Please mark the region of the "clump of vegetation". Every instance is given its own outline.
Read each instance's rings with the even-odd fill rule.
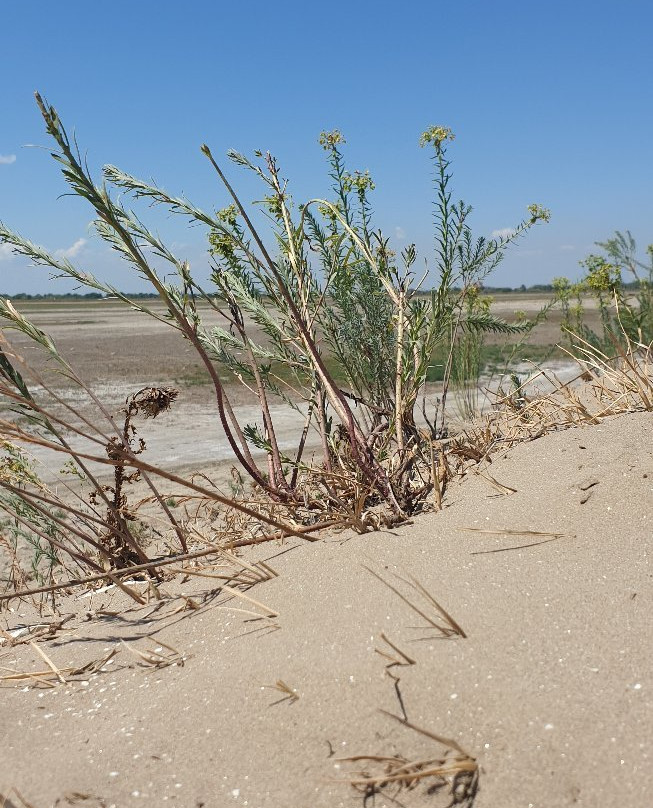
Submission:
[[[56,148],[53,153],[72,192],[86,199],[95,211],[94,229],[150,285],[166,309],[163,316],[142,297],[131,297],[61,257],[57,257],[0,224],[0,243],[97,293],[110,296],[176,330],[191,345],[214,391],[217,418],[242,474],[269,503],[305,526],[334,517],[360,530],[402,520],[422,507],[434,485],[433,443],[447,433],[446,396],[453,374],[468,373],[454,361],[455,352],[478,364],[479,335],[488,331],[509,335],[523,333],[525,323],[508,323],[493,316],[478,294],[478,287],[500,262],[505,248],[550,214],[538,205],[530,205],[525,219],[499,239],[474,238],[469,225],[470,206],[452,199],[448,145],[455,137],[447,127],[430,127],[419,140],[430,151],[434,167],[436,195],[434,271],[438,286],[429,294],[419,294],[428,274],[416,275],[417,250],[410,244],[398,256],[374,224],[371,197],[375,185],[368,172],[346,170],[343,155],[344,136],[338,131],[321,133],[320,142],[327,156],[332,185],[330,198],[317,198],[295,205],[276,158],[257,151],[252,159],[232,151],[228,156],[235,165],[255,174],[265,188],[260,207],[270,230],[263,236],[255,223],[256,213],[244,204],[206,144],[200,148],[224,185],[229,203],[215,212],[205,212],[183,197],[175,197],[112,166],[105,166],[103,181],[97,185],[53,107],[37,96],[37,103]],[[51,355],[60,368],[86,390],[107,426],[100,430],[85,422],[97,446],[112,448],[101,462],[113,464],[123,481],[130,470],[158,474],[139,458],[126,422],[122,430],[59,354],[53,341],[7,303],[0,306],[0,316]],[[113,193],[112,189],[169,210],[206,229],[212,270],[210,287],[201,286],[187,261],[180,258]],[[3,360],[4,394],[31,417],[89,478],[83,454],[72,449],[46,406],[37,402],[16,368],[16,357],[7,352]],[[278,443],[271,400],[281,400],[301,413],[304,420],[293,453],[283,453]],[[255,393],[260,407],[261,423],[242,423],[231,402],[225,374]],[[110,491],[99,489],[108,509],[102,527],[132,543],[119,484]],[[436,351],[446,356],[443,396],[427,407],[425,387]],[[122,563],[142,560],[136,547],[110,550]],[[316,430],[321,448],[318,456],[306,457],[308,431]],[[184,544],[178,525],[161,495],[153,493]],[[208,307],[223,325],[208,327],[201,316]],[[13,422],[2,429],[14,437],[27,434]],[[417,426],[418,406],[428,429]],[[266,457],[263,466],[254,458],[257,452]],[[263,519],[279,526],[269,513]]]
[[[604,354],[613,355],[618,346],[625,347],[630,343],[640,343],[646,345],[653,343],[653,244],[647,247],[647,261],[638,260],[636,242],[629,231],[622,233],[617,231],[612,239],[597,243],[605,255],[591,254],[581,262],[586,274],[578,283],[572,283],[565,277],[556,278],[553,283],[556,298],[561,305],[563,316],[562,326],[572,344],[576,336],[580,337],[592,347]],[[596,331],[587,325],[587,307],[586,302],[588,298],[596,302],[600,318],[600,330]]]

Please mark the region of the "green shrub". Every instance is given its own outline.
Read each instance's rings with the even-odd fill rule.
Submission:
[[[417,294],[428,276],[415,274],[417,253],[413,244],[397,256],[381,233],[373,228],[370,196],[375,186],[367,172],[347,172],[342,155],[343,136],[337,131],[322,134],[320,142],[326,152],[332,180],[332,196],[294,204],[275,157],[257,152],[252,160],[230,151],[231,162],[256,174],[265,189],[261,205],[271,231],[264,238],[207,145],[201,148],[229,193],[229,205],[211,214],[182,199],[110,166],[104,168],[104,182],[97,186],[53,108],[36,96],[48,130],[58,149],[54,154],[72,191],[87,200],[95,210],[95,230],[156,292],[167,310],[164,318],[144,300],[136,300],[0,225],[0,242],[92,290],[111,295],[143,313],[161,319],[191,343],[215,391],[217,417],[242,471],[275,502],[293,505],[298,518],[310,519],[310,511],[349,508],[354,512],[378,502],[391,522],[418,509],[432,488],[430,442],[446,433],[446,395],[453,374],[478,373],[479,334],[488,331],[511,334],[524,331],[524,323],[510,324],[494,317],[477,296],[478,286],[502,260],[503,250],[539,221],[548,221],[548,211],[534,204],[511,234],[496,239],[474,238],[468,222],[472,207],[452,202],[447,148],[454,135],[444,127],[430,127],[419,141],[431,151],[435,173],[436,200],[434,269],[438,285],[429,295]],[[153,231],[111,194],[113,188],[157,205],[206,228],[213,265],[210,288],[202,287],[187,262],[177,257]],[[285,456],[278,447],[270,397],[280,398],[305,415],[294,453]],[[438,351],[447,357],[443,373],[444,393],[432,412],[422,409],[429,425],[428,439],[416,424],[415,409]],[[240,423],[221,376],[226,371],[256,393],[264,426]],[[310,463],[303,458],[308,430],[318,430],[322,457]],[[0,314],[26,333],[35,336],[34,328],[6,304]],[[204,327],[199,302],[223,316],[226,327]],[[175,281],[155,268],[150,255],[165,262]],[[254,448],[264,452],[268,463],[262,469],[253,457]],[[48,350],[55,351],[41,332],[34,337]],[[254,337],[253,327],[266,336],[261,342]],[[474,367],[457,364],[456,354]]]
[[[573,343],[575,335],[579,336],[595,349],[607,355],[614,355],[618,346],[625,348],[629,342],[650,345],[653,341],[653,245],[647,246],[647,262],[638,259],[636,243],[630,232],[622,233],[617,231],[612,239],[596,244],[604,251],[604,255],[591,254],[581,262],[586,274],[578,283],[573,284],[566,278],[555,278],[554,283],[555,294],[562,307],[563,317],[562,327]],[[594,298],[598,307],[601,328],[598,332],[587,326],[587,314],[584,302],[587,297]]]

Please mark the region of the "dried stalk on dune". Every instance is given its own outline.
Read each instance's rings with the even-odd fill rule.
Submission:
[[[337,781],[349,784],[365,795],[365,800],[381,794],[395,802],[402,791],[414,792],[421,787],[426,798],[432,798],[435,793],[445,789],[451,800],[450,805],[472,808],[479,787],[479,768],[477,762],[457,742],[416,726],[405,719],[382,710],[385,715],[444,748],[439,755],[428,758],[421,757],[412,759],[399,755],[357,755],[337,759],[341,762],[363,765],[348,774],[346,778]]]

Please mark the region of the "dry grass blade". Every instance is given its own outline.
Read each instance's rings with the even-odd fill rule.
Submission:
[[[222,585],[222,591],[234,596],[242,599],[256,606],[264,612],[264,616],[269,618],[278,617],[279,613],[260,602],[240,591],[227,585]]]
[[[566,534],[559,532],[540,531],[527,529],[496,529],[498,530],[470,527],[462,527],[461,530],[471,531],[491,535],[528,535],[550,537],[558,539],[566,536],[574,538],[570,534]]]
[[[393,592],[416,613],[426,621],[429,626],[437,631],[441,637],[447,639],[455,636],[466,638],[466,634],[462,628],[453,618],[428,592],[416,579],[407,580],[396,575],[398,579],[409,586],[424,597],[445,621],[446,626],[435,620],[419,607],[396,587],[370,568],[363,564],[366,570],[379,580]]]
[[[173,615],[181,612],[188,611],[196,611],[202,608],[201,607],[200,604],[195,600],[189,596],[181,595],[180,597],[183,602],[172,612]]]
[[[398,655],[398,657],[394,657],[386,652],[379,649],[375,649],[375,652],[381,656],[389,660],[390,664],[386,667],[413,665],[417,662],[402,651],[382,632],[380,636],[383,641]]]
[[[278,617],[280,613],[271,609],[259,601],[249,596],[237,589],[226,584],[222,584],[221,591],[233,596],[243,599],[256,606],[264,612],[264,616],[269,617]],[[173,569],[172,571],[182,574],[197,577],[207,578],[232,581],[234,577],[214,574],[185,568],[186,569]]]
[[[13,634],[6,631],[0,627],[0,645],[6,642],[13,645],[16,640],[17,634]]]
[[[543,540],[507,547],[496,548],[488,550],[470,552],[470,555],[490,554],[530,548],[534,547],[554,541],[564,537],[573,538],[575,537],[568,534],[552,532],[531,530],[526,529],[524,530],[504,529],[496,530],[471,527],[464,527],[460,529],[469,531],[498,536],[505,535],[511,535],[526,536],[528,535],[544,537]]]
[[[474,551],[469,554],[472,555],[490,554],[510,551],[531,548],[557,540],[560,537],[552,537],[554,538],[545,539],[541,541],[518,545],[509,547],[505,547],[482,551]]]
[[[0,808],[36,808],[33,804],[27,801],[15,787],[6,795],[0,793]],[[20,806],[11,799],[12,795],[11,792],[13,792],[13,796],[20,801]]]
[[[92,674],[101,671],[104,667],[118,652],[118,650],[114,648],[104,657],[98,660],[93,660],[78,668],[73,669],[70,673],[70,675],[74,676],[86,674]]]
[[[430,602],[448,624],[451,630],[456,634],[462,638],[466,638],[467,636],[464,630],[459,624],[429,592],[412,575],[409,581],[401,579],[416,589],[429,602]]]
[[[39,623],[28,626],[23,626],[8,632],[0,629],[0,646],[6,641],[9,645],[14,646],[27,643],[34,639],[46,637],[50,639],[56,636],[60,631],[64,630],[65,624],[74,618],[75,614],[68,614],[58,620],[48,623]]]
[[[107,808],[107,803],[103,798],[92,794],[79,792],[70,792],[55,801],[53,808],[59,808],[59,806],[83,806],[83,808]]]
[[[0,645],[7,643],[11,646],[29,642],[30,640],[39,636],[46,631],[50,624],[44,623],[38,623],[27,626],[20,626],[9,631],[0,628]]]
[[[147,601],[130,587],[123,583],[115,574],[107,573],[107,577],[119,588],[140,605],[146,605]]]
[[[105,572],[80,578],[72,579],[62,583],[29,589],[20,590],[7,594],[0,594],[0,602],[8,601],[15,598],[31,596],[37,594],[57,591],[100,581],[115,576],[128,574],[130,575],[147,570],[216,554],[217,550],[213,545],[211,548],[181,555],[177,555],[139,565],[135,565],[115,570],[111,573]],[[246,540],[232,542],[229,546],[234,547],[249,546],[279,539],[282,536],[278,533],[273,533]],[[325,527],[333,526],[334,522],[325,522],[318,527]],[[304,530],[315,530],[317,526],[312,526]],[[273,578],[278,574],[270,570]]]
[[[257,583],[266,581],[278,576],[277,572],[263,561],[252,563],[243,558],[239,557],[225,549],[217,547],[216,549],[220,556],[224,558],[227,563],[239,570],[238,576],[243,576],[245,572],[249,572],[253,581],[243,581],[245,582]]]
[[[197,577],[215,580],[226,581],[238,583],[244,583],[239,580],[237,574],[221,574],[193,568],[182,568],[170,567],[169,572],[189,577]]]
[[[439,463],[436,464],[433,442],[429,440],[430,466],[431,474],[433,485],[433,490],[436,504],[438,510],[442,510],[442,501],[447,474],[447,467],[442,444],[439,445]]]
[[[119,652],[115,648],[103,658],[92,660],[79,667],[73,667],[57,668],[38,646],[30,643],[39,654],[48,664],[48,670],[40,671],[17,672],[2,665],[2,670],[11,671],[10,674],[0,677],[0,681],[10,683],[28,682],[33,681],[49,688],[56,687],[56,682],[67,684],[71,681],[71,677],[84,676],[101,671],[108,662]]]
[[[278,679],[274,685],[263,685],[260,687],[267,689],[274,689],[285,695],[282,698],[274,702],[273,702],[271,706],[287,701],[290,703],[296,702],[299,698],[297,691],[289,686],[283,680]]]
[[[496,480],[496,479],[486,472],[482,472],[479,470],[474,470],[475,474],[488,482],[502,495],[508,496],[517,492],[517,489],[511,487]]]
[[[148,666],[159,668],[167,667],[171,665],[178,665],[183,667],[185,658],[179,651],[157,639],[157,641],[150,637],[150,641],[165,648],[172,653],[165,655],[157,650],[149,651],[143,651],[137,648],[133,647],[133,643],[129,644],[122,639],[120,644],[133,655]]]
[[[42,658],[50,668],[55,674],[61,683],[66,684],[66,680],[61,672],[44,651],[37,645],[32,641],[30,641],[30,645]]]
[[[380,712],[405,726],[422,735],[433,740],[449,749],[453,749],[466,758],[472,759],[468,754],[455,740],[436,734],[431,731],[418,727],[402,717],[395,715],[380,708]]]
[[[633,341],[621,326],[621,336],[623,344],[612,334],[608,334],[617,353],[610,357],[576,333],[569,333],[574,342],[572,351],[562,348],[591,376],[598,399],[607,399],[610,403],[607,414],[613,414],[620,411],[638,409],[653,410],[653,376],[651,364],[652,345]]]
[[[228,563],[218,566],[235,568],[235,571],[227,572],[223,574],[212,572],[206,572],[207,568],[199,569],[191,567],[177,568],[171,567],[169,572],[185,575],[223,580],[237,585],[250,586],[270,580],[274,577],[279,577],[276,572],[262,562],[251,564],[216,547],[216,552],[220,554]]]
[[[51,679],[59,681],[57,675],[50,669],[44,671],[24,672],[15,672],[11,669],[2,665],[2,669],[12,671],[10,674],[0,677],[0,681],[10,683],[14,683],[32,680],[50,688],[57,686]],[[66,674],[71,674],[72,669],[65,668],[60,671]]]
[[[407,761],[401,761],[403,771],[395,772],[391,769],[388,773],[374,777],[368,777],[352,778],[348,781],[353,785],[383,785],[398,782],[409,787],[413,786],[415,781],[429,777],[445,777],[466,772],[477,772],[477,765],[470,761],[456,762],[446,765],[437,759],[432,761],[411,763]],[[431,764],[431,769],[426,765]]]
[[[407,720],[381,709],[384,714],[408,728],[444,747],[444,752],[433,757],[410,759],[400,755],[387,756],[379,755],[358,755],[337,759],[344,762],[369,764],[352,772],[344,779],[337,782],[346,782],[364,794],[366,800],[382,793],[393,802],[402,789],[414,791],[421,782],[426,786],[425,797],[431,797],[433,793],[449,784],[450,806],[456,805],[472,807],[478,788],[479,771],[477,762],[457,742],[416,726]],[[389,791],[394,787],[394,792]]]

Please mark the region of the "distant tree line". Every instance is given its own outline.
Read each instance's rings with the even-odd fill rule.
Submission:
[[[21,292],[16,294],[1,294],[2,299],[36,301],[75,301],[112,299],[110,296],[99,292],[79,293],[46,293],[30,294]],[[129,297],[133,299],[154,299],[158,298],[158,294],[154,293],[130,293]]]
[[[110,300],[111,296],[99,292],[79,293],[67,293],[63,294],[47,293],[30,294],[21,292],[16,294],[0,294],[0,298],[12,300],[41,301],[73,301],[96,300]],[[527,287],[523,283],[520,287],[497,286],[482,286],[482,291],[487,294],[534,293],[541,293],[554,294],[554,288],[553,284],[535,284]],[[128,295],[131,299],[142,300],[151,300],[160,297],[155,293],[129,293]],[[639,291],[640,285],[638,280],[623,284],[624,290],[633,291]],[[459,288],[454,288],[452,292],[461,292]]]

